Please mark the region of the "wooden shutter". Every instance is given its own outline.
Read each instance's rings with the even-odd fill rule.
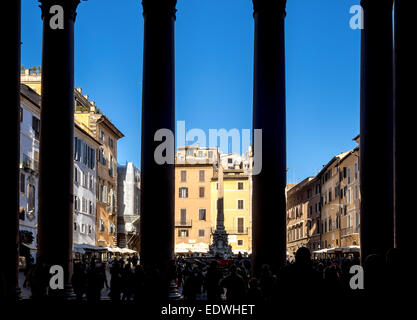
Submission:
[[[180,223],[181,225],[185,225],[186,223],[186,209],[181,209],[180,214]]]
[[[243,233],[244,231],[244,218],[240,218],[242,217],[238,218],[237,217],[238,229],[238,233]]]

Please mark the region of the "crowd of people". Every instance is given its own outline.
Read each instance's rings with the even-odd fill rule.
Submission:
[[[239,256],[229,260],[214,259],[177,258],[164,273],[153,267],[145,268],[138,263],[137,257],[126,259],[119,259],[103,262],[93,259],[75,263],[71,280],[73,290],[77,300],[98,301],[102,299],[104,293],[108,294],[106,298],[115,301],[130,301],[163,300],[167,298],[167,290],[169,286],[180,293],[181,298],[187,301],[205,300],[210,301],[250,302],[252,303],[273,301],[284,294],[289,296],[301,292],[319,292],[333,296],[342,294],[353,295],[361,294],[361,290],[351,290],[351,266],[361,264],[357,257],[342,257],[331,259],[311,259],[310,251],[306,248],[299,248],[293,261],[289,261],[279,270],[273,270],[267,265],[263,266],[257,277],[253,277],[251,261],[248,257]],[[399,251],[393,250],[384,257],[373,255],[367,258],[365,264],[367,271],[365,285],[371,292],[381,292],[387,289],[395,289],[403,273],[399,272]],[[38,262],[28,274],[27,283],[31,289],[33,298],[39,297],[45,294],[46,286],[40,285],[51,276],[42,267],[42,260]]]

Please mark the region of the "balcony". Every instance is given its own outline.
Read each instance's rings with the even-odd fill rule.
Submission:
[[[359,224],[358,226],[354,226],[346,228],[342,228],[341,231],[341,237],[345,237],[351,235],[355,235],[359,234],[360,226]]]
[[[23,154],[23,158],[21,164],[21,168],[27,171],[39,172],[39,161],[37,161],[33,159],[25,154]]]
[[[175,227],[180,228],[191,228],[192,226],[192,220],[178,220],[180,221],[175,221]]]
[[[238,229],[226,230],[229,235],[248,235],[249,232],[249,228],[241,228],[243,229]]]

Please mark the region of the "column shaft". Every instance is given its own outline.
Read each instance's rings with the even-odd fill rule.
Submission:
[[[416,72],[416,52],[413,42],[408,34],[415,30],[412,6],[412,1],[395,0],[395,98],[395,211],[395,247],[403,249],[404,253],[413,246],[412,242],[408,238],[413,234],[416,223],[416,215],[411,213],[409,209],[409,203],[414,195],[413,188],[409,187],[410,181],[414,181],[416,177],[415,170],[410,170],[410,153],[415,143],[415,135],[413,131],[415,123],[415,117],[411,116],[413,111],[413,102],[415,98],[413,78]]]
[[[69,283],[72,269],[73,208],[73,154],[74,120],[74,26],[77,6],[80,0],[40,0],[41,4],[43,25],[42,70],[40,148],[39,212],[38,225],[38,258],[48,266],[53,265],[61,265],[64,269],[65,283]],[[54,22],[59,24],[59,20],[55,20],[60,13],[50,8],[56,5],[63,7],[63,28],[52,28]]]
[[[5,54],[3,67],[6,81],[4,83],[3,92],[4,104],[3,113],[8,125],[1,126],[1,132],[4,137],[8,137],[5,141],[5,150],[7,150],[7,156],[2,157],[3,178],[6,188],[3,188],[3,196],[7,203],[7,209],[3,217],[3,224],[5,227],[0,237],[0,241],[4,250],[2,254],[2,262],[0,268],[1,297],[9,299],[15,299],[16,295],[15,290],[17,286],[18,236],[19,180],[20,142],[20,123],[19,119],[20,101],[20,59],[21,37],[21,0],[10,1],[7,11],[8,19],[2,19],[3,30],[5,30],[2,40]]]
[[[393,115],[393,47],[392,14],[393,0],[374,1],[364,0],[360,2],[364,10],[364,27],[362,31],[361,50],[361,99],[360,122],[360,159],[361,209],[361,225],[360,229],[361,243],[361,254],[362,262],[370,254],[376,253],[385,254],[388,249],[393,247]]]
[[[148,267],[158,268],[160,272],[164,272],[173,256],[174,248],[174,164],[157,164],[154,158],[154,152],[161,141],[154,141],[155,133],[160,129],[169,129],[174,135],[175,129],[174,46],[174,29],[176,0],[155,1],[151,0],[143,0],[144,32],[142,107],[141,167],[141,196],[140,253],[141,263]]]
[[[254,272],[258,273],[263,264],[267,264],[276,269],[285,262],[286,254],[286,202],[285,198],[286,176],[286,109],[285,86],[285,54],[284,25],[286,0],[273,1],[253,0],[254,8],[255,31],[254,74],[253,129],[262,129],[262,143],[264,151],[262,157],[262,171],[257,175],[253,176],[253,248]],[[258,146],[254,144],[255,153]]]

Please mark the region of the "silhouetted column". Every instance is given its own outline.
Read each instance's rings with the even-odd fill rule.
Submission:
[[[4,53],[2,71],[5,80],[3,86],[3,106],[2,110],[5,121],[1,127],[2,136],[8,138],[4,139],[5,144],[4,150],[7,150],[7,155],[2,156],[3,180],[5,188],[3,188],[2,195],[7,204],[7,209],[4,211],[2,223],[4,227],[0,235],[0,242],[3,248],[2,255],[2,261],[0,265],[0,273],[1,297],[14,300],[16,296],[17,279],[18,239],[19,178],[20,133],[20,123],[19,119],[20,101],[20,58],[21,36],[21,1],[17,0],[8,2],[9,7],[3,11],[10,19],[2,19],[2,30],[4,30],[2,38],[3,54]]]
[[[253,0],[255,27],[253,125],[253,129],[262,129],[262,170],[260,174],[253,177],[253,254],[255,273],[258,273],[263,264],[270,264],[274,269],[285,263],[286,253],[286,201],[285,197],[286,177],[286,109],[285,86],[285,53],[284,28],[286,0]],[[255,141],[254,152],[259,147]]]
[[[403,252],[411,252],[412,246],[414,251],[414,242],[409,240],[414,231],[416,224],[416,215],[411,213],[409,207],[410,201],[414,196],[414,188],[409,186],[411,181],[415,181],[416,177],[416,171],[410,168],[410,152],[414,147],[416,139],[415,128],[415,117],[410,115],[413,114],[415,106],[415,85],[413,79],[416,75],[415,73],[417,60],[416,56],[415,43],[408,35],[415,30],[415,22],[413,6],[413,1],[395,0],[395,37],[395,138],[395,218],[395,247],[403,249]]]
[[[362,262],[370,254],[376,253],[385,254],[388,249],[393,247],[393,137],[393,43],[392,16],[393,0],[383,0],[379,1],[367,0],[362,0],[361,4],[364,10],[364,27],[362,31],[361,56],[361,100],[360,123],[360,156],[361,212],[361,225],[360,229],[361,243],[361,254]]]
[[[73,211],[73,147],[74,125],[74,26],[76,15],[76,10],[79,0],[40,0],[43,20],[42,76],[40,146],[39,212],[38,223],[38,259],[45,262],[47,266],[58,265],[63,266],[65,285],[69,284],[72,267]]]
[[[174,164],[158,164],[154,158],[154,152],[161,141],[154,141],[155,133],[160,129],[169,129],[174,136],[175,129],[174,78],[174,29],[176,0],[143,0],[144,32],[143,75],[142,108],[141,166],[141,192],[140,255],[141,263],[149,267],[157,267],[162,273],[167,268],[169,261],[174,256]],[[165,154],[169,157],[174,155]]]

